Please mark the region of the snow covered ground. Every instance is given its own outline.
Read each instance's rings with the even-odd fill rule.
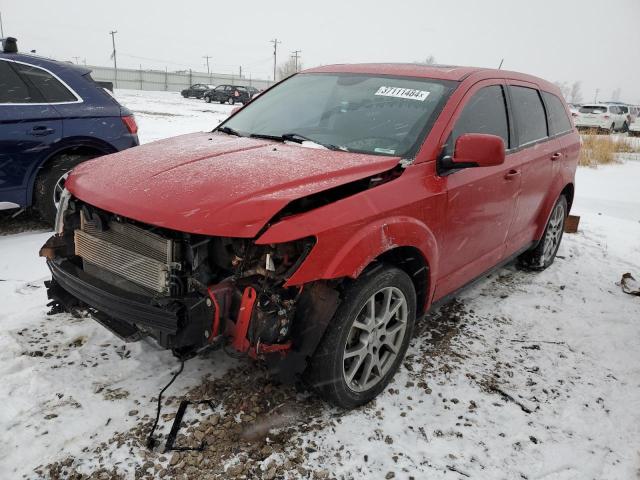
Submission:
[[[578,479],[631,479],[640,477],[640,298],[623,294],[616,283],[626,271],[640,278],[640,162],[628,161],[623,164],[578,171],[574,213],[582,216],[579,233],[565,236],[556,263],[546,271],[534,275],[507,265],[422,321],[405,362],[389,389],[371,404],[352,412],[335,411],[308,395],[270,384],[260,369],[250,362],[233,359],[220,350],[186,362],[184,371],[169,389],[159,433],[163,444],[181,397],[216,400],[215,413],[202,409],[185,430],[192,437],[209,445],[203,452],[164,455],[159,447],[149,453],[141,438],[155,416],[155,397],[179,366],[174,358],[148,341],[125,345],[94,321],[65,314],[47,316],[44,282],[49,274],[37,251],[51,233],[38,231],[0,237],[0,438],[0,478],[69,478],[74,471],[97,478],[281,478]],[[120,91],[117,98],[135,112],[143,142],[196,130],[211,130],[233,107],[183,99],[175,93]]]

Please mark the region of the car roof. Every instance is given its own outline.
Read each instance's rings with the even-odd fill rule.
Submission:
[[[15,53],[6,53],[0,52],[0,59],[5,59],[11,61],[21,62],[30,64],[48,69],[65,68],[63,69],[75,71],[78,75],[84,75],[91,72],[91,69],[84,66],[75,64],[71,62],[57,60],[33,54]]]
[[[392,75],[443,80],[462,81],[471,76],[477,77],[478,80],[491,78],[519,80],[533,83],[550,92],[559,93],[559,89],[551,83],[541,78],[527,74],[505,70],[477,67],[446,65],[432,65],[417,63],[364,63],[360,64],[340,64],[323,66],[307,69],[302,73],[350,73]]]

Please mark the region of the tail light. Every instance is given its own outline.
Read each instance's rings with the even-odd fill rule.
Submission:
[[[610,115],[606,114],[608,115],[604,115],[605,120],[606,119],[609,119],[610,117]]]
[[[129,115],[131,116],[125,116],[121,117],[121,118],[129,133],[133,134],[137,134],[138,130],[138,128],[137,124],[133,115]]]
[[[572,117],[577,117],[580,115],[576,112],[573,112],[571,113]]]

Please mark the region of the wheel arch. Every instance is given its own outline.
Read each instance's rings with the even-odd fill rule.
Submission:
[[[53,151],[46,156],[37,165],[30,174],[29,179],[26,197],[29,206],[33,204],[33,197],[35,184],[37,177],[41,170],[47,166],[52,160],[62,155],[69,154],[79,155],[99,156],[117,152],[117,149],[111,145],[105,142],[97,140],[79,141],[70,143],[66,143]]]

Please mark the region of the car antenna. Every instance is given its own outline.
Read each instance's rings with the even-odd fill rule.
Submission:
[[[504,58],[502,58],[498,67],[498,70],[500,70],[503,64],[504,60]]]

